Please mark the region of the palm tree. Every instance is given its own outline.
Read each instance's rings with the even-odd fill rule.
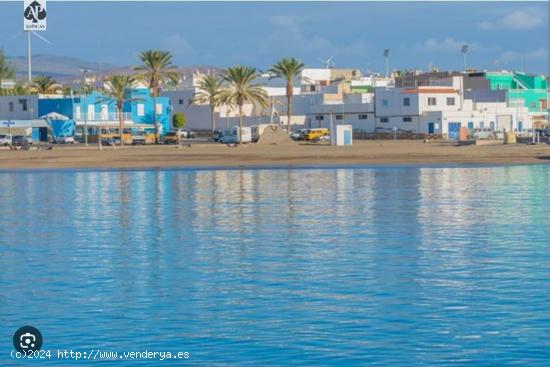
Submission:
[[[105,86],[104,95],[97,103],[100,103],[104,100],[103,97],[105,97],[115,103],[119,121],[120,144],[123,145],[123,133],[124,125],[123,108],[125,103],[132,103],[142,100],[138,98],[134,98],[131,96],[132,88],[136,81],[134,76],[128,75],[110,75],[105,81]]]
[[[222,92],[220,96],[220,102],[227,104],[237,106],[239,113],[239,128],[240,128],[238,136],[239,143],[241,143],[241,139],[243,124],[243,105],[246,103],[258,104],[263,107],[268,106],[268,96],[265,89],[257,85],[252,84],[257,76],[257,72],[255,68],[243,66],[235,66],[227,69],[226,74],[223,79],[228,84]]]
[[[6,59],[3,49],[0,49],[0,80],[5,79],[14,79],[15,77],[15,68],[13,64]],[[11,94],[14,92],[10,90],[8,90],[0,89],[0,95],[4,95]]]
[[[283,58],[273,65],[268,71],[276,77],[286,80],[287,113],[287,131],[290,132],[290,124],[292,112],[292,103],[294,78],[300,75],[305,65],[300,61],[294,58]]]
[[[143,65],[134,69],[143,72],[136,76],[140,79],[146,80],[151,92],[153,98],[154,106],[153,116],[155,128],[155,140],[158,144],[159,138],[159,129],[157,119],[157,115],[156,102],[160,92],[165,83],[170,82],[177,83],[180,77],[171,61],[172,57],[171,53],[167,51],[149,50],[143,52],[137,57],[142,61]]]
[[[35,93],[40,94],[54,94],[59,92],[63,90],[62,85],[57,83],[51,76],[38,76],[34,78],[34,81],[30,89]]]
[[[195,104],[207,104],[210,106],[211,114],[211,131],[213,132],[215,129],[215,108],[220,105],[220,96],[222,91],[222,87],[223,79],[217,75],[209,73],[200,80],[198,84],[198,89],[193,96],[190,103]]]

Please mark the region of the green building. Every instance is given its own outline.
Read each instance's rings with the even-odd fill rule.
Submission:
[[[545,77],[529,75],[515,72],[511,73],[497,72],[487,72],[484,77],[489,81],[490,88],[493,90],[508,90],[508,100],[513,100],[522,99],[524,104],[528,108],[530,112],[535,113],[539,112],[546,113],[547,103],[547,81]]]

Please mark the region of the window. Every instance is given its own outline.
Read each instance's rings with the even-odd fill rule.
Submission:
[[[14,104],[13,102],[9,102],[9,108],[8,106],[9,112],[13,112],[14,110]]]
[[[403,122],[412,122],[412,117],[403,117]]]
[[[28,108],[27,103],[27,99],[19,99],[19,103],[21,106],[22,111],[27,111]]]
[[[145,112],[144,114],[144,104],[137,104],[137,115],[140,116],[144,116]]]
[[[324,116],[320,115],[316,115],[318,116],[315,116],[315,120],[321,121],[319,120],[324,120]]]
[[[410,99],[411,98],[407,97],[403,99],[403,106],[410,106]]]
[[[335,116],[336,120],[343,120],[343,116],[342,114],[338,114]]]
[[[156,114],[162,114],[163,110],[162,104],[161,103],[157,103],[156,106]]]
[[[183,105],[184,104],[184,100],[183,99],[179,99],[178,103],[180,104],[178,105]]]
[[[435,106],[437,103],[436,98],[434,97],[429,97],[428,100],[428,106]]]
[[[447,97],[447,106],[454,106],[455,104],[455,98],[453,97]]]
[[[359,114],[358,117],[360,119],[368,119],[368,115],[366,114]]]
[[[386,99],[382,99],[382,106],[384,106],[384,107],[388,106],[388,100]]]
[[[380,117],[380,122],[383,123],[388,123],[389,121],[390,120],[386,117],[382,117],[381,119]]]

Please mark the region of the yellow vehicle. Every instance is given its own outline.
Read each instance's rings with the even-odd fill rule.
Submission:
[[[180,137],[178,133],[179,132],[171,131],[173,132],[168,132],[164,137],[164,144],[178,144],[180,141]]]
[[[330,135],[329,130],[326,128],[317,128],[313,129],[309,129],[304,132],[303,136],[303,140],[309,141],[313,141],[323,136],[327,136]]]

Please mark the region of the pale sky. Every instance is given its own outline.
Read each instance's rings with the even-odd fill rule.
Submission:
[[[441,69],[462,69],[461,44],[470,44],[469,65],[481,69],[506,68],[547,74],[548,66],[548,2],[280,2],[259,3],[253,2],[192,2],[56,2],[49,0],[48,5],[48,30],[42,33],[52,44],[34,40],[32,53],[69,56],[123,66],[137,64],[136,55],[146,48],[159,48],[171,51],[178,66],[204,65],[222,67],[241,64],[265,68],[283,56],[295,56],[313,68],[322,66],[320,59],[332,56],[337,67],[356,67],[361,69],[382,72],[384,67],[382,53],[385,48],[391,49],[390,65],[392,69],[437,67]],[[9,56],[23,56],[27,52],[23,32],[22,1],[2,2],[0,6],[0,45]]]

